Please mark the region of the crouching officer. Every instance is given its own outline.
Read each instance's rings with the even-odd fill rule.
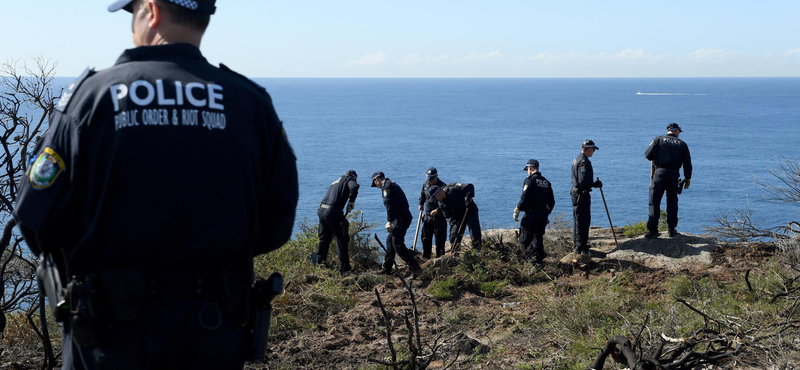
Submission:
[[[426,176],[426,180],[423,184],[419,199],[419,210],[423,211],[421,236],[423,249],[423,258],[427,259],[431,258],[433,241],[434,235],[436,239],[436,257],[440,257],[444,255],[445,251],[445,245],[447,234],[447,223],[443,213],[438,211],[438,202],[430,197],[428,193],[428,189],[433,186],[444,187],[446,184],[439,179],[437,169],[432,167],[427,170]]]
[[[412,253],[405,245],[404,239],[407,231],[412,221],[412,216],[409,210],[409,205],[406,197],[401,187],[386,177],[382,172],[378,171],[372,174],[372,187],[379,187],[382,191],[382,196],[384,205],[387,211],[387,219],[386,228],[388,232],[388,236],[386,242],[387,253],[380,273],[384,274],[388,274],[392,272],[395,256],[398,255],[406,262],[410,270],[415,271],[421,270]]]
[[[589,159],[598,148],[592,140],[586,139],[581,146],[581,153],[573,160],[572,167],[572,188],[570,193],[573,206],[573,215],[574,225],[573,240],[574,246],[573,251],[580,254],[583,259],[587,259],[591,257],[588,244],[588,237],[591,220],[591,198],[590,193],[593,188],[598,188],[602,187],[602,182],[592,180],[594,175],[591,161]]]
[[[457,240],[461,223],[465,222],[465,227],[469,227],[469,231],[471,236],[473,249],[480,250],[482,246],[481,231],[478,208],[473,199],[475,193],[473,184],[465,183],[454,183],[444,187],[434,186],[428,189],[431,198],[435,199],[439,204],[439,211],[443,212],[450,225],[450,237],[451,247],[454,247]],[[465,213],[467,217],[464,219]]]
[[[318,250],[311,260],[317,263],[325,263],[331,241],[334,235],[337,241],[337,253],[339,260],[339,270],[342,274],[351,270],[348,247],[349,239],[349,223],[345,216],[354,209],[356,199],[358,194],[359,186],[357,182],[357,173],[353,170],[348,170],[346,174],[339,178],[331,184],[318,209],[319,223],[318,235],[319,239]],[[347,202],[347,211],[343,211]]]
[[[208,63],[198,48],[211,14],[215,12],[214,0],[119,0],[109,7],[110,12],[122,9],[132,13],[133,49],[125,50],[112,68],[97,72],[88,69],[66,90],[49,120],[51,126],[39,144],[21,183],[14,216],[30,249],[37,255],[59,255],[62,282],[68,280],[66,302],[56,302],[57,317],[64,320],[63,369],[242,369],[250,344],[266,338],[248,338],[249,329],[250,313],[262,310],[262,295],[249,292],[253,279],[253,257],[277,249],[289,239],[293,227],[298,191],[295,157],[268,94],[263,88],[224,67],[218,68]],[[250,309],[249,301],[260,302],[257,310]]]
[[[652,176],[652,182],[649,193],[649,214],[647,226],[649,232],[645,234],[645,238],[655,238],[659,237],[658,226],[660,215],[660,203],[665,191],[667,196],[667,212],[668,234],[671,237],[678,235],[676,228],[678,221],[678,190],[682,187],[688,189],[692,178],[692,165],[688,145],[678,137],[682,131],[678,123],[670,123],[667,127],[667,135],[659,136],[652,141],[645,152],[646,158],[651,161],[653,167]],[[679,184],[679,169],[683,167],[685,179],[683,184]]]
[[[526,212],[520,223],[520,234],[519,241],[525,250],[527,259],[534,259],[535,263],[542,264],[545,256],[543,240],[546,226],[549,222],[548,217],[554,208],[555,202],[551,183],[539,173],[539,162],[531,158],[524,169],[528,174],[524,182],[521,198],[513,214],[515,221],[519,221],[519,212]]]

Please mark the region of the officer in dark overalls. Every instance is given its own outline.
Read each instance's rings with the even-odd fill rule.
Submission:
[[[590,193],[593,188],[598,188],[602,187],[602,182],[598,181],[593,181],[594,175],[591,161],[589,159],[598,148],[593,141],[586,139],[581,146],[581,153],[573,160],[572,167],[572,188],[570,192],[573,206],[573,215],[574,223],[573,242],[574,244],[573,251],[580,254],[582,259],[586,260],[591,257],[588,244],[588,237],[591,220],[591,198]]]
[[[63,369],[242,369],[246,355],[249,288],[253,280],[253,257],[279,248],[291,237],[298,195],[296,160],[270,98],[263,88],[224,66],[218,68],[208,63],[198,48],[211,14],[215,12],[214,0],[118,0],[108,10],[124,9],[133,14],[132,31],[135,48],[124,51],[113,67],[102,71],[86,70],[63,94],[49,120],[49,129],[37,147],[20,186],[14,216],[32,253],[54,255],[68,267],[62,278],[70,278],[71,303],[63,334]]]
[[[474,185],[467,183],[454,183],[444,187],[434,186],[428,189],[431,198],[435,199],[439,204],[439,210],[443,212],[449,223],[450,227],[450,238],[451,246],[455,245],[459,230],[463,219],[465,224],[465,230],[468,226],[472,242],[472,249],[481,250],[482,244],[481,231],[478,208],[473,199],[475,194]],[[469,211],[466,215],[466,220],[464,220],[465,212]]]
[[[419,210],[423,211],[421,236],[423,249],[423,258],[428,259],[432,257],[432,249],[434,234],[436,239],[436,257],[440,257],[444,255],[445,251],[445,245],[447,234],[447,223],[443,213],[438,211],[438,202],[428,195],[428,189],[433,186],[444,187],[445,183],[439,179],[437,169],[432,167],[427,170],[426,176],[426,180],[423,184],[419,199]]]
[[[348,170],[346,174],[339,178],[331,184],[318,209],[319,223],[318,235],[319,241],[317,252],[311,259],[316,263],[324,264],[326,260],[330,243],[335,235],[337,242],[337,253],[339,260],[339,271],[343,274],[351,270],[348,247],[349,239],[349,224],[345,215],[353,210],[358,193],[357,173],[353,170]],[[343,211],[346,203],[347,209]]]
[[[377,187],[381,189],[383,201],[387,211],[387,220],[386,227],[388,234],[386,241],[387,251],[380,274],[390,274],[393,268],[395,255],[399,255],[405,262],[411,271],[419,271],[420,268],[412,253],[405,245],[404,239],[412,220],[412,216],[409,210],[409,205],[406,197],[401,187],[386,177],[382,172],[378,171],[372,174],[372,187]]]
[[[524,249],[528,259],[533,259],[535,263],[542,264],[545,256],[544,247],[544,241],[545,228],[549,221],[548,217],[554,208],[555,202],[551,183],[539,173],[539,161],[530,158],[524,169],[529,174],[524,181],[522,194],[519,202],[513,213],[514,220],[519,221],[519,212],[526,212],[520,223],[520,233],[519,240]]]
[[[682,186],[688,190],[692,175],[692,165],[688,145],[678,137],[682,131],[678,123],[670,123],[667,127],[667,135],[659,136],[652,141],[645,152],[646,158],[651,161],[654,168],[649,194],[649,214],[647,226],[648,231],[645,235],[646,238],[655,238],[659,237],[658,226],[660,215],[660,204],[665,191],[667,196],[667,212],[668,234],[670,238],[678,235],[676,228],[678,221],[678,195],[680,168],[683,167],[685,182]]]

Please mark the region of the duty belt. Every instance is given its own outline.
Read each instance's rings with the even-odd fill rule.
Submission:
[[[320,208],[325,209],[331,209],[332,207],[332,205],[324,204],[320,204]]]
[[[656,165],[655,167],[658,169],[664,169],[677,170],[681,167],[680,166],[674,165],[668,165],[664,164],[666,165]]]

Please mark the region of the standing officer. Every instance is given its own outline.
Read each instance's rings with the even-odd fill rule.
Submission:
[[[436,239],[436,257],[444,256],[447,233],[447,224],[444,215],[438,211],[438,202],[430,197],[427,191],[430,187],[435,186],[444,187],[446,184],[438,178],[438,173],[436,168],[432,167],[427,170],[426,176],[426,180],[423,184],[419,199],[419,210],[424,211],[424,215],[422,219],[422,228],[421,235],[423,250],[423,258],[430,259],[432,255],[432,247],[434,235]]]
[[[391,274],[396,253],[401,257],[412,271],[418,271],[420,268],[410,250],[407,249],[404,242],[405,235],[412,221],[412,216],[409,210],[409,205],[406,197],[401,187],[386,177],[382,172],[378,171],[372,174],[372,183],[371,187],[379,187],[382,191],[382,196],[384,205],[387,211],[387,219],[386,228],[388,232],[388,236],[386,242],[387,253],[380,274]]]
[[[676,228],[678,221],[678,195],[680,168],[683,167],[685,179],[684,188],[689,189],[692,175],[692,165],[688,145],[678,137],[682,131],[678,123],[670,123],[667,127],[667,135],[659,136],[652,141],[645,152],[645,157],[653,163],[654,169],[649,195],[649,216],[647,225],[648,231],[644,236],[648,238],[655,238],[659,237],[658,226],[660,215],[660,203],[665,190],[667,195],[667,212],[668,234],[671,238],[678,234]]]
[[[357,182],[357,174],[355,170],[350,170],[331,184],[318,209],[319,223],[318,235],[319,239],[318,250],[311,260],[317,263],[325,263],[330,243],[334,235],[337,240],[337,253],[339,260],[339,270],[341,274],[351,270],[348,247],[349,239],[349,223],[345,216],[354,209],[356,199],[358,194],[359,186]],[[346,202],[348,208],[343,212]]]
[[[587,139],[582,144],[581,153],[573,160],[572,167],[572,174],[571,178],[573,186],[570,192],[573,206],[574,229],[573,236],[574,247],[573,251],[580,254],[582,259],[586,260],[591,257],[588,244],[588,237],[591,220],[591,198],[590,193],[593,188],[599,188],[603,186],[601,181],[593,181],[594,175],[591,161],[589,159],[598,148],[592,140]]]
[[[439,204],[439,211],[443,212],[450,225],[450,236],[451,248],[455,246],[462,220],[464,219],[465,212],[469,211],[465,223],[469,230],[472,240],[472,248],[478,250],[482,247],[481,231],[479,217],[478,208],[473,199],[475,193],[473,185],[468,183],[454,183],[444,187],[434,186],[428,189],[431,198],[435,199]]]
[[[36,254],[63,254],[55,259],[66,263],[71,301],[63,337],[63,369],[241,369],[245,361],[249,287],[253,280],[253,257],[277,249],[290,238],[299,191],[295,158],[266,90],[222,65],[220,69],[208,63],[198,48],[214,8],[214,0],[120,0],[108,7],[111,12],[122,9],[132,13],[132,37],[135,48],[124,51],[112,68],[101,71],[86,70],[63,95],[49,121],[51,125],[35,151],[35,159],[22,181],[14,215],[29,247]]]
[[[525,212],[520,225],[520,243],[525,249],[527,259],[533,259],[538,264],[542,264],[545,256],[543,239],[549,215],[553,210],[555,202],[551,183],[539,173],[539,161],[530,158],[524,169],[528,174],[524,182],[521,198],[513,214],[515,221],[519,221],[519,212]]]

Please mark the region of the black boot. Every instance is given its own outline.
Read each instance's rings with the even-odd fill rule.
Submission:
[[[658,238],[660,236],[659,232],[650,230],[644,236],[645,238],[650,239]]]

